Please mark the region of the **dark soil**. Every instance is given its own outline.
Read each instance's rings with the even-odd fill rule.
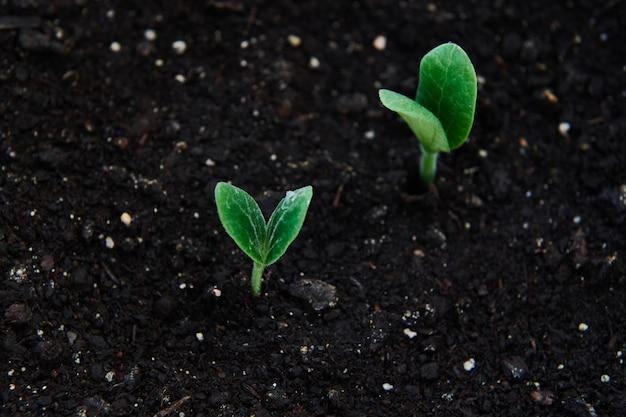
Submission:
[[[5,416],[545,416],[626,416],[626,305],[625,250],[626,214],[626,30],[625,1],[441,1],[431,4],[414,1],[172,1],[0,0],[0,310],[0,415]],[[441,158],[436,188],[425,192],[417,186],[418,145],[406,126],[377,102],[377,88],[382,86],[409,94],[415,89],[419,58],[432,47],[451,39],[468,51],[480,77],[477,117],[469,145]],[[286,190],[312,183],[316,192],[302,233],[281,261],[267,270],[265,294],[256,301],[249,294],[250,261],[239,251],[218,222],[212,194],[218,180],[229,180],[260,198],[267,213]],[[337,305],[317,311],[296,288],[301,278],[321,280],[336,287]],[[371,46],[378,34],[387,37],[383,52]],[[187,49],[178,55],[171,44],[184,39]],[[145,40],[144,30],[155,29],[156,40]],[[289,44],[290,33],[302,38],[298,47]],[[119,219],[124,211],[132,217],[128,228]]]

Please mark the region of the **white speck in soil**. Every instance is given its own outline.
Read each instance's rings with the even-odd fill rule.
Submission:
[[[566,137],[568,136],[568,133],[571,127],[571,126],[569,123],[565,122],[561,122],[558,126],[558,130],[561,135],[561,136]]]
[[[132,222],[132,218],[130,214],[126,212],[124,212],[120,217],[121,222],[126,226],[130,226],[131,222]]]
[[[68,331],[66,335],[69,343],[71,345],[73,345],[76,340],[78,336],[75,332],[69,331]]]
[[[110,45],[110,50],[115,53],[117,53],[121,51],[121,44],[118,42],[112,42]]]
[[[385,391],[389,391],[393,390],[394,386],[392,384],[388,383],[384,383],[382,386]]]
[[[385,50],[387,41],[385,36],[381,35],[379,35],[373,40],[373,44],[374,48],[380,51],[381,51]]]
[[[106,16],[107,18],[112,19],[115,17],[115,11],[111,9],[107,11]]]
[[[559,364],[557,367],[558,370],[561,370],[565,368],[564,364]]]
[[[463,366],[464,370],[468,372],[473,370],[475,367],[476,363],[474,358],[470,358],[463,363]]]
[[[106,373],[105,378],[109,383],[113,381],[114,376],[114,372],[112,371],[110,371]]]
[[[241,50],[242,49],[246,49],[251,44],[246,40],[245,40],[240,43]]]
[[[371,130],[369,130],[365,132],[364,136],[365,138],[370,140],[375,138],[375,131]]]
[[[187,284],[185,283],[181,283],[179,286],[180,289],[183,290],[187,287]]]
[[[297,47],[301,45],[301,41],[302,42],[300,37],[296,35],[290,34],[287,39],[288,39],[289,44],[293,47]]]
[[[600,377],[602,383],[609,383],[610,381],[610,376],[606,374],[601,375],[601,379]]]
[[[404,334],[410,339],[412,339],[417,336],[417,333],[414,331],[408,328],[405,328],[403,331]]]
[[[204,337],[203,333],[199,332],[197,333],[196,334],[196,338],[199,342],[203,342],[204,341]]]
[[[215,162],[212,159],[208,158],[207,158],[205,162],[205,165],[209,167],[211,167],[215,166]]]
[[[186,82],[186,80],[185,76],[181,74],[177,74],[175,77],[176,81],[177,81],[182,84]]]
[[[311,57],[309,61],[309,64],[310,68],[315,69],[319,68],[321,63],[320,63],[319,59],[315,57]]]
[[[14,391],[16,387],[15,384],[9,384],[9,390],[13,391],[13,389]]]
[[[115,243],[112,237],[108,236],[107,236],[105,240],[105,244],[108,249],[112,249],[115,247]]]
[[[484,159],[485,158],[487,158],[488,154],[486,150],[482,149],[480,149],[478,153],[480,157]]]
[[[584,332],[587,331],[589,327],[586,323],[582,322],[578,325],[578,329],[580,332]]]
[[[149,41],[153,41],[156,40],[157,36],[156,31],[155,31],[152,29],[146,29],[144,32],[144,38]]]
[[[573,223],[575,224],[579,224],[581,221],[581,217],[579,216],[575,216],[573,219]]]
[[[156,59],[155,62],[155,66],[160,67],[162,67],[164,65],[164,61],[161,59]]]
[[[212,294],[216,297],[220,297],[222,294],[221,290],[218,288],[213,288],[211,291]]]
[[[173,41],[172,46],[173,50],[179,55],[182,55],[187,49],[187,43],[181,40],[178,40],[174,42]]]

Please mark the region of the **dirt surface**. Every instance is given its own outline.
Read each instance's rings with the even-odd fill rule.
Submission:
[[[625,346],[626,115],[625,109],[626,3],[622,1],[444,1],[438,2],[394,1],[187,1],[155,2],[0,0],[0,357],[0,415],[5,416],[536,416],[608,417],[626,415]],[[419,58],[432,47],[448,40],[460,43],[474,61],[480,81],[476,122],[468,145],[441,158],[436,190],[425,191],[417,185],[418,146],[407,127],[377,102],[377,88],[384,86],[409,95],[416,87]],[[264,296],[253,301],[249,291],[250,264],[219,225],[211,192],[219,180],[228,180],[258,196],[267,215],[285,190],[311,184],[316,192],[302,233],[281,261],[267,270]],[[318,299],[307,300],[312,285],[320,290]]]

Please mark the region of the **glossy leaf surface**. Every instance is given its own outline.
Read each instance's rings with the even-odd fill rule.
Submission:
[[[423,146],[432,152],[449,152],[448,140],[445,132],[439,119],[430,111],[413,100],[405,96],[389,90],[383,89],[379,91],[379,97],[383,105],[389,109],[399,114],[408,125]]]
[[[457,148],[466,141],[473,123],[475,111],[477,92],[477,82],[475,70],[468,56],[462,48],[453,43],[446,43],[435,48],[425,55],[420,63],[419,80],[416,97],[417,102],[432,112],[440,121],[446,133],[450,150]]]
[[[267,238],[265,221],[262,213],[256,201],[245,191],[228,183],[220,182],[215,189],[215,199],[219,218],[227,232],[243,252],[256,262],[263,264],[265,263],[265,253],[264,249]]]
[[[270,265],[276,261],[284,254],[288,247],[295,239],[299,233],[305,219],[306,215],[312,196],[312,187],[308,186],[292,191],[287,191],[286,195],[277,206],[271,216],[267,226],[267,239],[268,243],[267,250],[266,265]]]

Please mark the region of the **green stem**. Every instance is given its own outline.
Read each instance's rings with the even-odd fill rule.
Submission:
[[[259,263],[255,262],[254,261],[251,278],[252,294],[254,297],[258,297],[261,293],[262,279],[263,273],[265,266]]]
[[[430,152],[426,150],[423,146],[421,146],[420,169],[420,176],[422,181],[426,184],[431,184],[434,180],[436,172],[437,166],[438,152]]]

